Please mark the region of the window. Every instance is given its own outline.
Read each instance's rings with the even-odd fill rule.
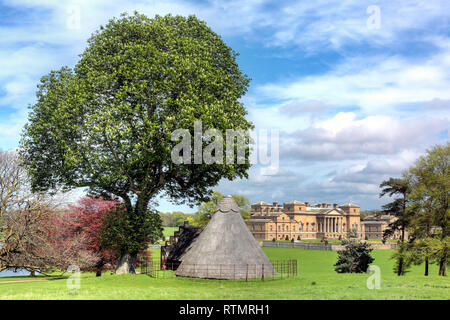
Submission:
[[[271,224],[270,228],[270,232],[274,231],[273,230],[273,226]]]
[[[280,228],[282,227],[278,226],[278,232],[280,232]]]
[[[315,227],[315,223],[312,223],[311,228],[312,226],[312,230],[314,233],[315,229],[314,231]]]
[[[303,231],[303,225],[301,221],[299,223],[299,230],[300,232]]]
[[[295,224],[293,227],[293,232],[295,232]]]
[[[289,232],[289,226],[286,226],[286,231]]]

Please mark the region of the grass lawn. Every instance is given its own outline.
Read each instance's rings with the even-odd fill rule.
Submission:
[[[289,248],[275,248],[265,247],[264,250],[271,260],[293,258],[299,260],[299,277],[280,280],[245,282],[232,281],[176,278],[170,279],[157,279],[151,278],[146,275],[124,275],[118,276],[107,273],[96,279],[92,274],[82,274],[81,286],[76,295],[71,295],[66,287],[66,280],[56,280],[44,282],[0,284],[0,299],[225,299],[229,300],[236,299],[450,299],[450,277],[437,277],[437,265],[430,265],[430,271],[431,275],[427,277],[423,276],[423,266],[415,266],[404,276],[398,277],[392,272],[393,261],[389,259],[393,251],[385,250],[375,250],[371,253],[375,259],[374,264],[379,266],[381,270],[381,289],[367,290],[366,283],[369,274],[337,274],[334,270],[333,265],[336,260],[336,252],[330,251],[309,250]],[[28,277],[18,277],[22,279],[31,279]],[[0,281],[7,280],[1,277]]]

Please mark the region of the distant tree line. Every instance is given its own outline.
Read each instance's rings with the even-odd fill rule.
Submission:
[[[190,214],[186,214],[182,212],[177,211],[175,212],[159,212],[162,222],[162,226],[165,227],[178,227],[183,225],[186,220],[192,215]]]

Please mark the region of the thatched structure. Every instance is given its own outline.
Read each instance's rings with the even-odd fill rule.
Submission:
[[[239,208],[234,200],[231,196],[227,196],[219,203],[213,216],[208,224],[191,246],[185,253],[182,258],[182,262],[176,272],[176,276],[225,279],[254,278],[265,276],[271,276],[275,273],[272,265],[249,230],[240,214]]]

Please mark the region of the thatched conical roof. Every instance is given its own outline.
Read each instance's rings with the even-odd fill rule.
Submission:
[[[183,255],[182,262],[176,272],[177,276],[226,279],[252,278],[273,275],[274,271],[273,267],[269,260],[249,230],[240,214],[239,208],[234,200],[231,196],[226,196],[218,205],[214,214],[208,224],[192,245],[188,251]]]

